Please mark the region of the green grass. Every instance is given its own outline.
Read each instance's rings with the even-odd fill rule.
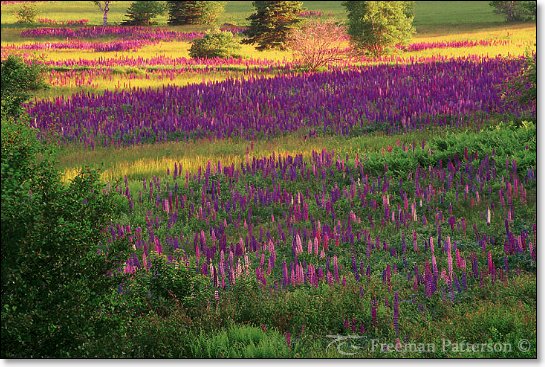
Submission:
[[[454,29],[467,31],[473,29],[480,29],[503,24],[503,17],[494,13],[492,8],[487,1],[417,1],[415,11],[415,27],[419,33],[441,33],[450,32]],[[38,18],[48,18],[60,21],[83,19],[89,19],[89,24],[96,25],[102,24],[102,15],[96,6],[89,1],[76,2],[72,1],[49,1],[35,3],[39,13]],[[219,22],[245,25],[249,22],[245,19],[251,14],[253,9],[250,1],[231,1],[226,4],[225,13],[220,17]],[[16,24],[15,12],[21,5],[15,4],[2,6],[1,22],[2,26],[2,41],[15,41],[14,37],[24,26]],[[339,20],[345,20],[346,14],[341,1],[305,1],[304,5],[306,9],[322,11],[324,15],[331,15]],[[109,24],[118,24],[122,22],[130,2],[126,1],[120,1],[112,3],[109,18]],[[158,24],[166,25],[167,15],[157,17]]]
[[[224,165],[234,163],[238,165],[248,157],[261,157],[268,156],[274,152],[278,154],[302,154],[308,157],[313,150],[319,151],[323,149],[334,150],[342,156],[348,154],[352,157],[372,152],[379,152],[387,147],[405,143],[410,144],[414,142],[418,145],[422,141],[434,137],[444,136],[456,129],[433,128],[423,131],[413,131],[390,135],[374,133],[351,137],[334,136],[318,137],[307,139],[300,133],[287,134],[286,136],[252,142],[238,139],[209,140],[201,140],[193,142],[171,142],[151,144],[120,148],[108,147],[98,147],[94,150],[87,150],[81,147],[69,146],[62,148],[59,153],[59,167],[64,173],[65,180],[71,179],[83,165],[101,169],[103,180],[110,181],[123,178],[136,179],[165,174],[167,168],[172,168],[175,162],[182,163],[184,170],[195,172],[199,166],[204,167],[208,161],[214,164],[221,161]]]
[[[444,34],[470,31],[499,26],[505,23],[503,16],[494,13],[488,1],[416,1],[414,26],[419,34]]]

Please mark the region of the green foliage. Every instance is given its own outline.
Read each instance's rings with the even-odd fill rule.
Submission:
[[[28,65],[19,57],[11,55],[6,59],[1,61],[1,113],[3,118],[9,116],[19,116],[23,111],[21,104],[27,101],[30,97],[31,93],[46,87],[43,77],[44,67],[34,62]]]
[[[248,19],[250,23],[249,29],[245,32],[247,37],[243,42],[249,44],[257,44],[257,50],[274,49],[285,49],[290,33],[301,21],[299,14],[302,9],[302,2],[298,1],[254,1],[253,4],[255,11]]]
[[[240,44],[235,39],[232,33],[227,31],[224,32],[220,31],[214,31],[206,34],[203,38],[194,40],[190,48],[189,53],[192,58],[212,58],[217,57],[222,58],[241,57],[238,53],[240,49]]]
[[[535,104],[537,101],[537,77],[536,54],[527,56],[527,64],[518,75],[507,81],[503,87],[503,96],[507,103],[517,102],[524,104]]]
[[[123,291],[127,298],[130,305],[126,312],[136,315],[146,314],[150,312],[163,316],[168,315],[174,307],[181,307],[191,314],[199,314],[199,308],[206,304],[211,298],[214,293],[211,289],[210,280],[181,264],[168,262],[165,256],[153,254],[148,261],[152,264],[149,271],[143,270],[136,273],[133,278],[124,285]]]
[[[412,36],[415,32],[413,25],[413,2],[369,1],[347,1],[343,3],[348,13],[348,33],[355,48],[361,52],[365,51],[374,56],[378,56],[393,51],[396,45],[401,44],[407,44]]]
[[[66,187],[61,184],[49,150],[43,147],[36,139],[36,132],[25,125],[25,121],[15,122],[2,118],[2,146],[2,203],[1,233],[2,247],[2,340],[4,357],[62,357],[83,356],[81,349],[89,339],[98,338],[118,326],[117,319],[108,314],[110,307],[110,298],[120,280],[116,273],[127,254],[128,247],[123,241],[107,243],[103,230],[116,214],[117,200],[113,193],[104,193],[96,172],[84,170]]]
[[[169,16],[168,25],[207,24],[212,24],[216,22],[218,18],[224,11],[225,5],[225,1],[167,1],[167,4],[169,12]]]
[[[258,328],[250,326],[233,326],[210,335],[202,333],[192,340],[191,345],[191,356],[194,358],[285,358],[290,356],[290,351],[283,336],[274,330],[270,330],[266,332]]]
[[[133,1],[127,10],[126,19],[122,24],[125,25],[131,25],[146,26],[156,24],[153,19],[163,14],[166,10],[165,3],[158,1]]]
[[[27,24],[31,24],[35,23],[36,16],[38,15],[38,11],[35,5],[29,3],[25,3],[16,11],[17,23]]]
[[[452,133],[445,136],[431,139],[428,143],[428,149],[418,149],[406,153],[399,149],[394,149],[391,154],[385,155],[378,152],[366,154],[365,166],[369,173],[379,174],[384,171],[385,164],[394,175],[402,177],[419,165],[423,167],[434,166],[440,161],[446,161],[456,156],[461,157],[466,149],[472,152],[478,152],[479,156],[490,155],[494,150],[497,161],[515,158],[519,163],[517,167],[520,173],[525,173],[527,169],[536,165],[536,152],[535,148],[536,138],[536,127],[531,123],[526,123],[522,128],[514,125],[500,125],[494,128],[484,129],[477,134],[471,131],[460,133]],[[520,150],[521,146],[529,145],[529,150]]]
[[[537,16],[537,1],[491,1],[490,4],[494,9],[495,13],[505,16],[507,22],[513,22],[522,21],[535,20]]]

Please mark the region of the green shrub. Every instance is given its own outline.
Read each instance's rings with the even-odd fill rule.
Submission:
[[[523,104],[535,104],[537,100],[537,72],[536,55],[526,55],[526,65],[519,74],[507,81],[503,87],[502,93],[507,103],[517,102]]]
[[[17,117],[23,112],[22,103],[26,102],[30,97],[32,92],[48,87],[43,80],[44,67],[34,62],[30,64],[26,64],[22,58],[11,55],[6,59],[1,61],[1,112],[3,118],[8,116]]]
[[[135,316],[151,313],[166,316],[176,307],[181,307],[191,315],[199,315],[202,307],[207,304],[214,294],[209,279],[202,275],[196,273],[195,269],[173,262],[169,263],[165,256],[152,253],[149,259],[151,265],[149,270],[139,270],[134,276],[132,280],[127,282],[124,287],[124,296],[127,300],[128,305],[126,311]]]
[[[221,31],[208,33],[201,39],[197,39],[193,41],[189,53],[192,58],[212,58],[216,57],[220,58],[241,57],[238,53],[240,46],[231,32],[224,32]]]

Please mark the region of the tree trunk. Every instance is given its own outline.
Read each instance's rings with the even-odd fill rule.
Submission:
[[[104,3],[103,18],[103,26],[107,26],[107,21],[109,9],[109,1],[105,1]]]

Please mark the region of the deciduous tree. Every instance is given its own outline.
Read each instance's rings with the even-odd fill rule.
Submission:
[[[288,40],[288,48],[292,49],[294,62],[311,70],[315,70],[320,67],[326,66],[331,63],[346,58],[347,54],[347,47],[343,44],[348,38],[344,27],[338,25],[332,20],[321,21],[319,20],[310,20],[303,25],[300,29],[294,29]]]
[[[536,19],[537,5],[537,1],[491,1],[490,4],[494,9],[495,12],[505,16],[507,22],[511,22],[532,20]]]
[[[103,14],[103,26],[107,26],[108,17],[109,9],[110,11],[110,6],[113,1],[93,1],[93,2],[100,10]]]
[[[348,33],[355,48],[363,52],[367,52],[374,56],[378,56],[393,50],[397,44],[406,44],[415,32],[413,25],[412,6],[413,2],[395,1],[347,1],[343,3],[348,13]]]

